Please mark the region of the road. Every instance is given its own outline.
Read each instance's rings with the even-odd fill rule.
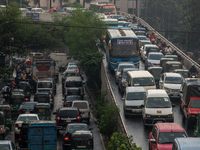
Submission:
[[[103,150],[103,146],[102,144],[100,135],[98,129],[96,125],[93,117],[93,113],[91,113],[91,117],[89,127],[90,128],[94,129],[92,130],[94,139],[94,150]],[[51,115],[52,120],[55,120],[55,115],[53,115],[53,112],[57,111],[55,110],[63,106],[63,102],[62,99],[63,99],[61,87],[62,86],[61,81],[59,81],[57,84],[57,94],[55,96],[54,106],[52,110]],[[16,143],[17,146],[18,144],[18,139],[15,139],[14,132],[13,130],[11,131],[7,130],[6,136],[5,138],[6,140],[10,140]],[[59,135],[58,133],[57,144],[57,150],[62,150],[62,143],[63,131],[60,131]],[[85,100],[88,100],[90,104],[92,104],[91,100],[87,93],[85,91]],[[0,104],[4,103],[5,105],[6,103],[3,98],[0,102]],[[31,101],[33,101],[34,95],[31,96]],[[83,74],[84,79],[86,79],[85,75]],[[59,75],[60,78],[58,79],[61,80],[61,76],[61,75]],[[14,130],[14,122],[13,124],[13,128]]]
[[[106,70],[108,74],[108,76],[112,89],[113,92],[118,106],[120,108],[120,112],[122,116],[122,118],[125,124],[125,126],[128,132],[128,134],[133,136],[133,142],[137,144],[137,146],[142,147],[143,150],[147,150],[149,146],[148,145],[148,141],[149,133],[151,132],[151,128],[145,129],[143,122],[142,116],[131,116],[127,118],[124,117],[123,106],[122,96],[121,95],[118,90],[118,86],[116,85],[114,73],[111,73],[109,69],[108,70],[107,60],[105,59],[103,60],[105,67],[106,65]],[[182,113],[180,109],[180,99],[171,99],[172,103],[176,104],[175,105],[174,109],[173,107],[174,118],[174,122],[179,123],[185,129],[188,134],[188,136],[194,136],[194,130],[192,129],[188,129],[187,130],[186,125],[183,121],[182,123]],[[145,70],[144,64],[141,60],[139,70]],[[103,51],[101,52],[104,54],[104,58],[106,58],[105,52]]]

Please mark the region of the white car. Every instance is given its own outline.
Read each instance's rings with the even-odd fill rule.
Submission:
[[[164,89],[167,93],[169,97],[181,98],[180,97],[180,88],[183,82],[184,78],[178,73],[163,73],[163,74],[160,79],[159,83],[159,87],[160,89]]]
[[[20,133],[20,129],[22,125],[23,122],[26,121],[32,121],[39,120],[39,118],[37,114],[20,114],[17,119],[15,123],[15,135],[19,135]]]
[[[41,8],[32,8],[31,11],[31,13],[44,13],[45,11]]]
[[[145,44],[143,48],[142,50],[141,48],[140,54],[141,52],[141,57],[144,61],[146,57],[147,48],[148,49],[159,49],[157,45],[149,44]]]
[[[118,84],[118,77],[121,72],[122,69],[127,68],[135,68],[134,64],[128,63],[119,63],[117,67],[114,71],[115,71],[115,74],[116,84]]]

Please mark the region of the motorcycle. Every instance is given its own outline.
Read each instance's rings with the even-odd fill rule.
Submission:
[[[193,73],[195,72],[191,73],[190,74],[190,78],[198,78],[198,77],[197,73]]]

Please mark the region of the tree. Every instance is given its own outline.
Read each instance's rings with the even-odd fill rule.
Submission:
[[[131,142],[133,142],[132,136],[128,137],[123,133],[119,133],[115,132],[110,139],[107,149],[110,150],[142,150],[142,148],[141,147],[137,147],[135,143],[133,143]],[[129,144],[131,143],[132,143],[133,144]],[[130,141],[130,143],[128,142]]]
[[[69,4],[65,4],[61,7],[71,7],[78,8],[82,8],[84,7],[80,4],[81,3],[76,1],[73,3]]]

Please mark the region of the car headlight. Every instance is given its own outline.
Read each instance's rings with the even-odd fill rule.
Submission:
[[[110,60],[111,63],[118,63],[116,61]]]
[[[146,118],[150,118],[151,116],[152,115],[146,114]]]
[[[173,114],[168,115],[168,118],[172,118],[173,116]]]

